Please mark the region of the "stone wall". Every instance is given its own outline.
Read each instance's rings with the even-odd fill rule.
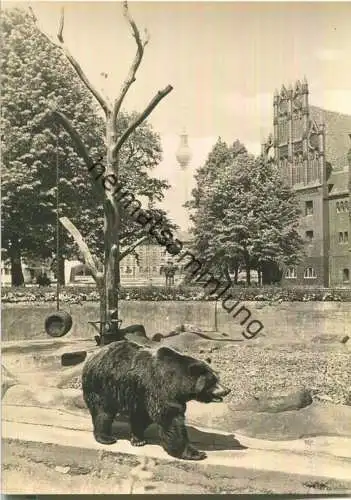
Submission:
[[[160,332],[172,331],[179,323],[191,323],[199,326],[208,331],[213,331],[217,322],[218,331],[227,333],[234,338],[242,338],[242,333],[249,322],[253,320],[260,321],[264,327],[262,331],[266,337],[278,339],[288,338],[294,340],[306,340],[315,336],[327,334],[351,335],[351,309],[349,303],[333,302],[286,302],[271,305],[263,302],[246,302],[238,305],[231,315],[219,303],[211,302],[196,302],[186,301],[182,302],[160,301],[156,302],[140,301],[120,301],[120,316],[123,321],[122,327],[137,323],[144,323],[148,335]],[[28,305],[18,304],[5,304],[2,308],[2,340],[39,339],[50,338],[45,334],[44,323],[46,315],[55,311],[54,304],[32,304]],[[97,303],[87,303],[81,306],[77,305],[62,306],[63,310],[70,311],[73,317],[73,327],[67,337],[84,338],[91,338],[96,334],[95,330],[87,321],[98,321],[99,307]],[[241,306],[245,306],[249,311],[251,315],[242,327],[239,322],[246,318],[244,314],[233,318],[233,314]]]

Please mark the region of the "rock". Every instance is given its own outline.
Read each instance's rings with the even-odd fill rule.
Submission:
[[[59,472],[63,474],[67,474],[70,470],[70,467],[68,466],[64,467],[62,466],[56,466],[55,469],[55,471]]]
[[[303,408],[311,404],[313,400],[310,391],[303,388],[286,394],[276,393],[262,393],[256,397],[249,398],[246,400],[236,403],[232,403],[229,405],[231,410],[238,411],[246,411],[267,412],[272,413],[295,410]]]
[[[78,408],[81,409],[87,409],[87,407],[83,398],[83,396],[84,395],[80,394],[73,398],[73,405]]]
[[[315,395],[316,399],[321,400],[319,401],[333,402],[333,400],[330,396],[324,395]]]
[[[316,336],[311,339],[312,342],[323,343],[338,343],[340,342],[344,344],[349,340],[349,336],[343,336],[336,334],[326,334],[324,335],[320,335]]]
[[[167,338],[176,336],[180,334],[181,332],[182,331],[177,328],[176,329],[171,331],[172,332],[161,334],[155,334],[157,335],[161,335],[162,338]]]
[[[161,341],[164,337],[161,333],[157,333],[155,334],[151,337],[151,339],[152,341],[157,342],[161,342]]]
[[[176,326],[174,330],[173,330],[168,333],[157,333],[150,339],[157,342],[159,342],[163,339],[172,337],[180,335],[182,333],[195,333],[193,334],[199,333],[203,333],[201,329],[198,327],[194,325],[190,324],[181,324]]]
[[[212,353],[220,348],[218,346],[214,346],[210,348],[209,348],[208,352],[211,353]]]
[[[17,378],[2,365],[1,366],[1,398],[4,398],[3,397],[9,388],[13,386],[18,384],[18,382]]]

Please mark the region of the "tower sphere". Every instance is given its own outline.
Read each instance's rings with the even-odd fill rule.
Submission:
[[[188,136],[187,134],[184,130],[180,136],[180,144],[176,153],[176,158],[182,169],[185,169],[188,165],[192,157],[192,154],[190,149],[188,145]]]

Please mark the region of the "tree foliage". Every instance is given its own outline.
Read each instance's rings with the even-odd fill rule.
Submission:
[[[201,257],[229,279],[232,272],[237,275],[239,269],[245,268],[247,272],[247,282],[250,283],[250,270],[255,269],[260,271],[268,264],[274,264],[280,267],[295,264],[301,257],[302,241],[298,233],[299,213],[297,201],[292,190],[284,184],[274,162],[265,162],[262,157],[255,158],[236,140],[231,147],[219,139],[210,153],[204,166],[200,168],[196,176],[197,186],[193,193],[193,199],[188,205],[191,211],[191,218],[194,224],[194,248]]]

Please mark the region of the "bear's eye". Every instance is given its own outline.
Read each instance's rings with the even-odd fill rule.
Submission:
[[[208,381],[207,386],[209,389],[210,390],[215,388],[217,384],[217,379],[215,377],[211,377]]]

